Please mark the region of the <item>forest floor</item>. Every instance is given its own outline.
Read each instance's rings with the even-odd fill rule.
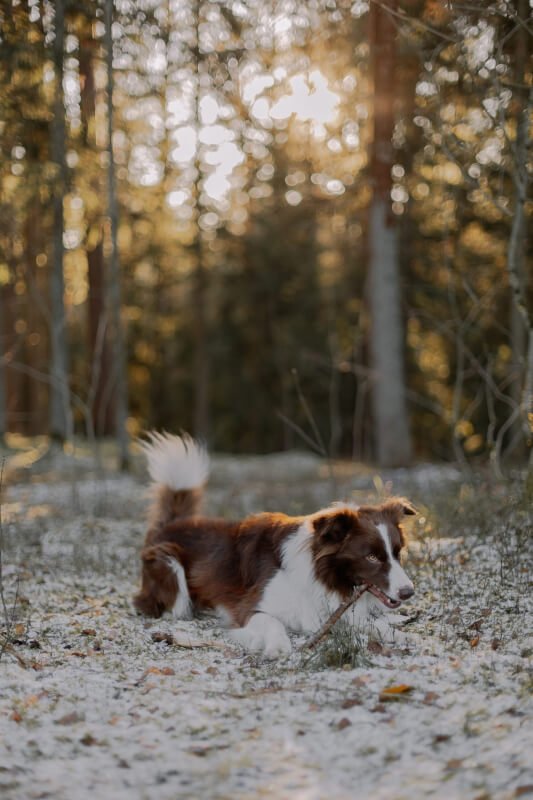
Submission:
[[[406,607],[403,628],[408,643],[393,647],[352,637],[342,628],[311,657],[297,653],[277,662],[248,656],[229,643],[215,619],[145,621],[132,611],[131,598],[140,577],[138,555],[144,532],[145,481],[140,463],[135,476],[94,475],[86,459],[58,459],[28,467],[12,459],[4,476],[2,573],[8,621],[16,599],[9,644],[0,661],[0,796],[5,800],[80,800],[271,799],[312,800],[445,798],[449,800],[488,800],[533,796],[531,675],[533,602],[529,593],[533,513],[519,482],[495,484],[480,474],[464,478],[455,468],[426,465],[380,474],[354,464],[326,465],[305,453],[262,457],[216,457],[207,498],[208,511],[230,517],[261,510],[308,513],[336,499],[370,500],[388,492],[407,494],[421,512],[411,524],[407,569],[416,584],[416,595]]]

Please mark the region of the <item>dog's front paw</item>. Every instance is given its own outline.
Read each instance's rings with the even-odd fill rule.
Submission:
[[[278,658],[289,655],[292,650],[291,642],[284,628],[282,631],[277,631],[271,635],[267,636],[264,646],[264,654],[266,658]]]
[[[276,618],[264,613],[255,613],[244,628],[234,629],[227,632],[229,636],[243,647],[249,651],[263,653],[266,658],[278,658],[289,654],[292,649],[291,643],[283,624]]]

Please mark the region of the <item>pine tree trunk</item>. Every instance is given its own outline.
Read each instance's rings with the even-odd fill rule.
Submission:
[[[199,229],[195,246],[197,257],[194,275],[193,303],[195,318],[194,326],[195,348],[194,375],[194,430],[195,436],[203,440],[207,440],[209,431],[209,366],[206,305],[207,293],[207,276],[205,267],[203,263],[203,250]]]
[[[7,291],[6,286],[0,286],[0,445],[3,444],[8,429],[7,424],[7,372],[5,360],[7,351],[7,332],[6,328],[7,308]]]
[[[528,0],[517,0],[516,7],[517,14],[522,23],[517,27],[514,60],[514,82],[518,112],[513,157],[514,211],[507,255],[507,263],[511,293],[511,318],[512,378],[510,393],[520,410],[511,428],[511,445],[521,441],[523,458],[526,445],[530,447],[533,434],[531,419],[533,411],[533,314],[528,305],[527,277],[524,261],[526,226],[525,206],[528,195],[528,141],[531,100],[531,91],[526,82],[526,73],[528,58],[528,34],[525,27],[528,17]],[[533,459],[533,448],[531,448],[531,459]]]
[[[209,433],[209,353],[207,319],[207,276],[201,230],[199,222],[202,213],[201,188],[202,167],[199,138],[200,128],[200,106],[201,96],[200,77],[202,62],[200,46],[200,25],[201,3],[197,0],[194,5],[196,36],[195,124],[196,134],[196,156],[195,160],[196,176],[194,189],[195,213],[195,223],[196,227],[194,245],[195,263],[193,281],[194,341],[195,346],[193,379],[194,385],[194,435],[200,439],[207,440]]]
[[[524,432],[527,445],[530,449],[528,466],[530,481],[533,477],[533,325],[529,327],[527,354],[525,368],[525,377],[520,409],[524,427]]]
[[[396,466],[410,463],[412,452],[406,398],[403,345],[404,341],[404,328],[402,322],[398,234],[391,208],[391,170],[393,163],[392,139],[394,126],[395,27],[391,14],[380,5],[372,4],[371,9],[373,73],[374,77],[374,136],[372,154],[373,197],[370,211],[369,240],[370,257],[369,296],[371,323],[370,351],[373,382],[372,396],[376,455],[380,466]],[[385,4],[394,11],[396,7],[396,0],[386,0]]]
[[[92,417],[92,426],[96,437],[108,436],[112,435],[115,427],[115,405],[112,383],[113,379],[112,372],[107,320],[105,305],[106,290],[105,279],[106,279],[103,241],[100,237],[95,246],[86,250],[88,269],[88,333],[90,360],[89,364],[90,394],[90,409]]]
[[[58,0],[55,4],[55,34],[53,50],[56,82],[54,112],[51,137],[51,159],[56,168],[53,202],[53,257],[50,281],[50,299],[51,305],[50,328],[50,388],[49,431],[52,439],[61,443],[65,441],[69,432],[70,406],[67,367],[67,349],[64,293],[63,258],[64,254],[63,237],[64,230],[63,201],[66,185],[65,140],[65,113],[63,89],[64,27],[64,0]]]
[[[112,390],[111,359],[106,308],[104,241],[103,221],[99,209],[87,219],[87,232],[85,245],[88,267],[88,295],[87,314],[89,355],[88,364],[88,378],[90,387],[88,400],[92,419],[92,428],[97,436],[112,435],[114,427],[115,404]],[[95,61],[94,52],[96,43],[92,36],[92,31],[88,30],[80,39],[79,63],[80,81],[82,135],[84,147],[93,154],[96,162],[98,153],[95,131],[96,100]],[[90,173],[89,184],[91,191],[98,196],[102,195],[101,176],[100,171],[93,168]]]
[[[114,379],[116,405],[115,410],[115,432],[118,448],[120,469],[127,469],[129,465],[128,434],[126,425],[128,408],[127,387],[126,353],[121,315],[121,295],[118,241],[118,206],[115,181],[115,167],[112,138],[113,130],[113,44],[112,40],[113,0],[105,0],[105,38],[107,69],[107,110],[108,132],[108,205],[110,224],[111,250],[109,276],[109,317],[112,331]]]

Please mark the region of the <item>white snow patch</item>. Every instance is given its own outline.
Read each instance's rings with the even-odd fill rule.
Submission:
[[[417,595],[405,608],[403,633],[409,644],[369,653],[369,664],[353,669],[313,671],[297,651],[274,663],[246,655],[227,642],[227,633],[214,618],[146,620],[133,614],[130,599],[137,587],[143,528],[139,483],[132,479],[76,480],[76,503],[68,483],[44,482],[8,486],[4,506],[4,585],[9,608],[16,590],[19,596],[16,641],[0,662],[0,794],[3,800],[19,800],[42,795],[65,800],[91,800],[96,797],[130,800],[153,797],[169,800],[196,797],[243,800],[259,796],[346,800],[355,796],[381,799],[490,797],[499,800],[520,796],[533,781],[528,743],[533,735],[530,684],[533,602],[527,587],[525,528],[479,534],[463,526],[460,539],[412,541],[409,569]],[[236,503],[260,512],[263,499],[280,511],[297,491],[292,484],[246,485],[247,468],[237,458],[230,474],[241,482],[227,481],[205,498],[212,513],[236,513]],[[317,509],[333,500],[323,479],[307,477],[304,500]],[[413,687],[399,702],[380,701],[382,689],[403,684]],[[101,503],[102,516],[94,513],[99,490],[115,502]],[[175,645],[151,639],[154,632],[174,636]],[[431,506],[434,484],[428,488],[427,505]],[[291,636],[294,646],[304,638]]]

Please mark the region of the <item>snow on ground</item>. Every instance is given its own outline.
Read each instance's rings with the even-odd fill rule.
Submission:
[[[9,606],[18,583],[17,615],[12,644],[0,661],[0,796],[5,800],[161,799],[190,798],[225,800],[355,798],[395,800],[429,797],[466,800],[533,796],[531,703],[532,605],[528,590],[531,549],[531,511],[513,502],[509,487],[492,487],[495,516],[482,513],[489,491],[486,486],[463,486],[454,469],[431,466],[380,475],[342,464],[332,471],[312,457],[294,454],[251,459],[216,458],[207,511],[228,516],[275,508],[291,513],[309,512],[336,498],[372,498],[380,490],[408,493],[422,511],[412,526],[409,571],[418,589],[403,618],[406,643],[390,648],[374,641],[339,668],[328,667],[327,647],[311,658],[297,654],[275,663],[248,656],[227,642],[215,619],[145,621],[134,614],[129,601],[138,581],[138,553],[143,537],[144,484],[139,478],[67,474],[60,470],[8,486],[3,505],[3,576]]]

